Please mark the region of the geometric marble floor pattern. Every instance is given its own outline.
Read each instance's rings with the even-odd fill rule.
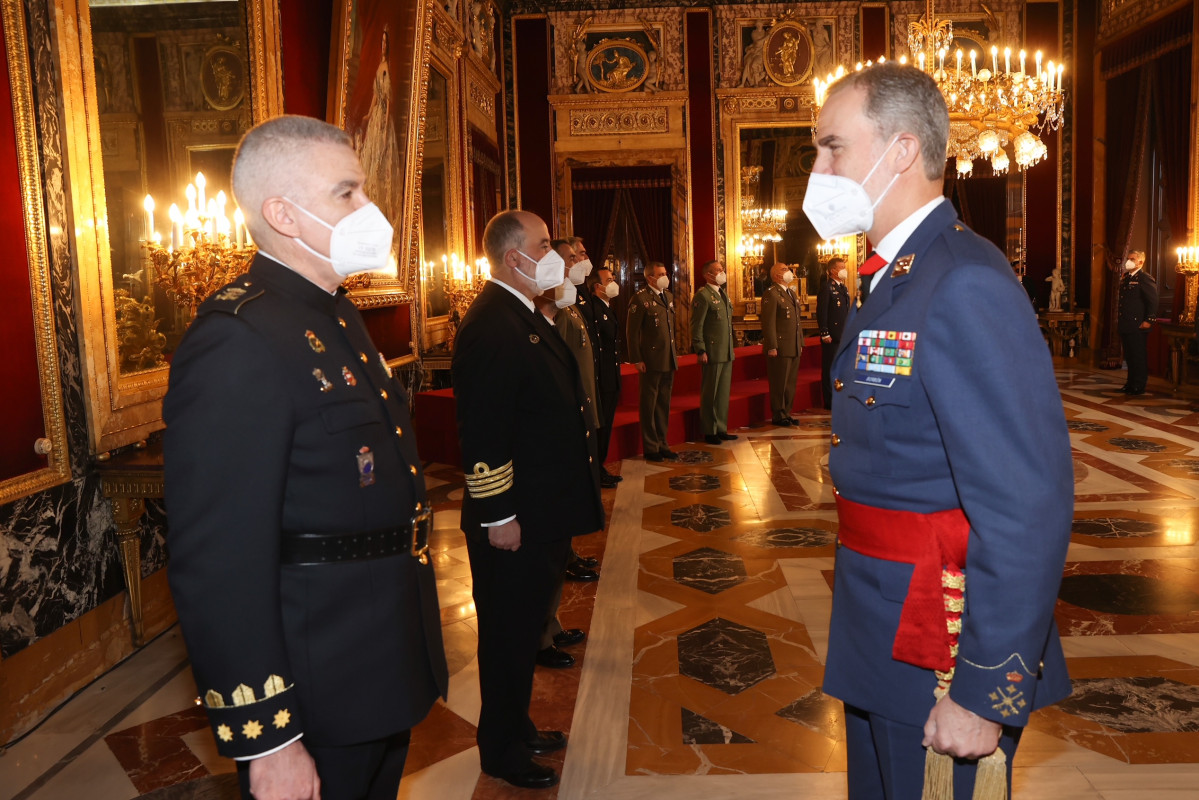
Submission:
[[[555,759],[563,778],[555,791],[520,791],[481,775],[473,736],[478,710],[475,618],[464,542],[457,528],[462,485],[457,469],[433,464],[426,471],[436,515],[432,546],[451,681],[449,697],[415,731],[400,798],[448,800],[507,798],[845,798],[845,761],[840,704],[819,692],[827,648],[836,519],[827,467],[829,417],[816,410],[800,416],[799,427],[742,429],[738,440],[722,446],[684,445],[679,463],[622,462],[619,489],[603,492],[609,520],[605,533],[576,540],[579,551],[603,557],[599,584],[567,584],[561,621],[589,631],[574,669],[536,672],[533,717],[540,725],[569,731],[569,747]],[[1034,713],[1014,761],[1014,797],[1030,800],[1199,798],[1199,412],[1162,392],[1130,398],[1117,391],[1125,376],[1059,363],[1057,374],[1075,456],[1075,523],[1056,615],[1075,691],[1066,702]],[[230,762],[220,758],[194,701],[195,690],[178,629],[174,627],[88,688],[0,757],[0,800],[234,798]]]

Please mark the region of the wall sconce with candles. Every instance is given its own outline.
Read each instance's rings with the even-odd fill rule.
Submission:
[[[256,251],[240,209],[235,209],[231,219],[227,212],[228,201],[223,190],[212,198],[206,197],[206,181],[202,173],[197,173],[195,182],[186,186],[187,210],[182,212],[176,203],[169,207],[170,239],[164,247],[161,234],[154,227],[155,200],[148,194],[145,200],[147,227],[144,243],[153,272],[149,277],[190,320],[199,304],[215,291],[245,271]]]
[[[1184,277],[1184,284],[1185,298],[1179,323],[1185,325],[1194,325],[1196,317],[1196,302],[1199,295],[1199,247],[1178,247],[1176,251],[1178,262],[1176,268],[1176,272]]]

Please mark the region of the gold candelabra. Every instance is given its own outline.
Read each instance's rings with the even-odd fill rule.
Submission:
[[[450,307],[448,344],[452,347],[459,324],[476,297],[490,277],[490,266],[486,257],[476,260],[473,266],[460,259],[457,254],[441,256],[441,275],[443,288]],[[427,293],[432,289],[437,276],[437,262],[426,261],[422,267],[422,279]]]
[[[1180,320],[1180,324],[1187,325],[1194,325],[1196,318],[1196,303],[1199,296],[1199,247],[1181,247],[1176,249],[1178,260],[1176,272],[1184,277],[1185,298]]]
[[[839,238],[818,243],[816,247],[818,260],[821,266],[825,266],[833,260],[838,259],[847,260],[849,249],[847,240],[844,238]]]
[[[1005,174],[1013,159],[1020,170],[1033,166],[1045,157],[1048,149],[1037,134],[1059,129],[1064,119],[1063,65],[1049,60],[1045,65],[1040,50],[1033,55],[1035,73],[1028,72],[1027,53],[1020,49],[1014,56],[1011,47],[991,46],[989,54],[957,49],[951,54],[953,31],[951,20],[934,18],[932,0],[928,0],[924,18],[909,25],[908,48],[913,64],[934,78],[948,106],[950,125],[948,157],[954,159],[958,175],[964,177],[972,173],[974,159],[990,159],[993,174]],[[840,65],[826,80],[814,80],[816,106],[824,104],[829,84],[846,73]],[[908,56],[902,56],[899,63],[908,63]]]

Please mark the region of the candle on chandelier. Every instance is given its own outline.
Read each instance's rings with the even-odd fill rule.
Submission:
[[[992,74],[997,76],[998,72],[997,60],[998,54],[998,47],[994,45],[991,49],[992,61]]]
[[[963,51],[959,48],[956,52],[956,76],[959,80],[961,77],[961,71],[963,56]]]
[[[143,206],[146,212],[146,230],[145,237],[146,241],[152,241],[154,233],[154,213],[155,204],[151,195],[147,194],[144,200]]]
[[[1006,46],[1004,50],[1005,60],[1005,72],[1009,73],[1011,72],[1010,65],[1011,48]]]
[[[977,78],[976,55],[976,51],[971,50],[970,55],[971,71],[972,79]]]
[[[918,66],[921,71],[925,71],[925,54],[922,52],[918,54]]]
[[[1036,76],[1038,79],[1042,79],[1042,52],[1038,50],[1035,54]]]
[[[197,190],[197,204],[202,213],[207,206],[205,196],[206,180],[202,173],[203,172],[197,172],[195,183]]]
[[[240,208],[236,208],[234,212],[235,232],[235,244],[239,250],[243,245],[245,220],[244,215]]]
[[[1026,53],[1023,49],[1019,51],[1020,71],[1022,75],[1025,73],[1025,63]]]
[[[172,204],[169,209],[168,215],[171,222],[171,245],[172,251],[181,247],[183,238],[182,231],[183,217],[177,204]]]
[[[194,185],[189,183],[185,190],[185,194],[188,200],[188,210],[190,214],[197,211],[196,203],[197,195],[196,188]]]
[[[1057,91],[1061,92],[1062,86],[1062,77],[1064,70],[1064,65],[1060,63],[1057,66],[1057,78],[1055,84]]]

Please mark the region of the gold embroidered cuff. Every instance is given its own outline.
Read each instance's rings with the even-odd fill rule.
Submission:
[[[514,483],[514,472],[512,460],[494,470],[482,462],[475,463],[473,474],[465,475],[466,487],[470,496],[475,499],[481,499],[498,495],[511,489]]]

